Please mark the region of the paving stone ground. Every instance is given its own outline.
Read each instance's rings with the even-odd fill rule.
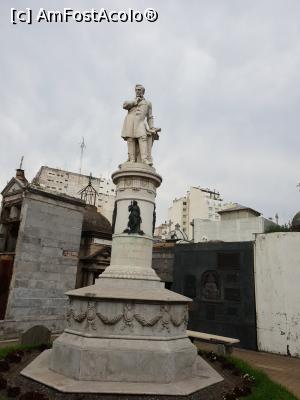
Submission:
[[[289,357],[285,356],[262,352],[251,351],[242,349],[235,348],[233,352],[233,356],[238,357],[254,367],[254,368],[263,370],[272,380],[280,384],[286,388],[298,398],[300,399],[300,358]],[[216,346],[201,343],[196,345],[200,348],[212,350],[216,351]]]

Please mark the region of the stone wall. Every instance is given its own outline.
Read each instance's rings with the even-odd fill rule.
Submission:
[[[21,212],[21,222],[17,242],[15,258],[5,319],[0,322],[0,338],[6,338],[17,337],[24,330],[34,325],[41,324],[46,326],[53,332],[61,331],[64,327],[64,316],[67,299],[64,293],[75,286],[83,213],[83,202],[79,200],[68,198],[64,196],[50,194],[39,190],[29,190],[24,193]]]
[[[174,255],[174,249],[175,243],[158,243],[153,246],[152,261],[152,267],[163,282],[165,282],[167,288],[170,288],[173,281],[173,277]]]
[[[257,236],[255,247],[255,274],[256,296],[257,322],[258,346],[259,350],[295,356],[300,356],[300,294],[299,286],[300,278],[300,233],[296,232],[262,234]]]
[[[239,218],[224,220],[222,215],[221,221],[212,221],[197,219],[194,220],[194,239],[195,243],[212,240],[219,240],[227,242],[250,241],[255,240],[255,234],[260,233],[264,233],[270,225],[275,225],[272,221],[268,220],[261,216],[257,217],[243,218]]]

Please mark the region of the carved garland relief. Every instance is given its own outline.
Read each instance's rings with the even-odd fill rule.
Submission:
[[[161,329],[170,332],[170,326],[179,327],[182,325],[186,328],[188,321],[188,306],[185,304],[181,317],[176,317],[172,311],[170,305],[161,305],[159,313],[148,320],[142,315],[135,312],[135,305],[131,303],[128,303],[123,306],[122,312],[113,316],[105,315],[98,311],[96,311],[96,307],[94,302],[88,302],[87,310],[84,312],[77,313],[70,307],[66,313],[66,319],[69,326],[71,326],[72,320],[81,323],[85,321],[88,329],[90,328],[96,330],[97,317],[104,325],[114,325],[121,321],[122,321],[121,331],[127,328],[133,329],[135,321],[143,327],[152,327],[160,322]]]
[[[117,187],[117,192],[118,190],[122,191],[130,188],[134,190],[138,190],[143,189],[149,191],[149,193],[156,193],[156,188],[154,184],[148,180],[142,179],[132,179],[128,178],[130,179],[123,179],[118,182]]]

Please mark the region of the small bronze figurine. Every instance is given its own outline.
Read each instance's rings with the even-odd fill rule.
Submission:
[[[123,233],[144,235],[144,233],[140,228],[142,220],[141,216],[140,215],[140,209],[136,200],[133,200],[129,206],[128,205],[129,217],[128,224],[128,228],[123,231],[125,232]]]

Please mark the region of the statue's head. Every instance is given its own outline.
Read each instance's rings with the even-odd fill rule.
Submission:
[[[136,98],[137,97],[143,97],[144,93],[145,93],[145,89],[141,84],[137,84],[135,87]]]

